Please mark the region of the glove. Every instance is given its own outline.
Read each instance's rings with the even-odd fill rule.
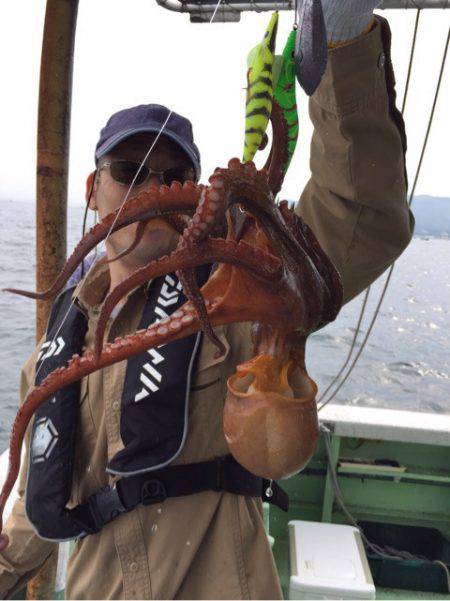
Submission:
[[[369,27],[373,19],[373,11],[381,2],[381,0],[322,0],[322,4],[327,34],[327,42],[332,44],[350,40],[357,37],[366,31]]]

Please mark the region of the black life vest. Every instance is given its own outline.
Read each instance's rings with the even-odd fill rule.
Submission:
[[[201,337],[199,333],[137,355],[128,360],[121,402],[121,415],[120,430],[124,448],[114,456],[107,466],[107,471],[115,475],[128,476],[160,469],[172,462],[182,450],[187,434],[187,421],[190,380]],[[32,432],[26,495],[26,511],[29,519],[41,538],[60,541],[82,536],[85,532],[66,507],[71,495],[73,462],[78,424],[80,383],[77,382],[59,391],[36,411]],[[46,376],[57,368],[66,365],[74,353],[80,354],[88,326],[86,316],[72,303],[73,287],[62,293],[54,303],[48,325],[46,337],[37,359],[35,384],[39,385]],[[139,329],[170,315],[186,302],[178,277],[173,273],[156,279],[150,286],[141,319]],[[200,286],[209,278],[211,266],[204,266],[197,271]]]

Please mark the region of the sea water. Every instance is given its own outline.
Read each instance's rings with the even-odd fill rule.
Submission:
[[[371,334],[360,358],[347,381],[334,398],[333,402],[352,405],[381,407],[450,414],[450,238],[414,237],[410,245],[396,263],[385,298]],[[0,451],[7,447],[11,423],[17,410],[20,369],[34,347],[35,301],[6,293],[0,293]],[[33,204],[3,201],[0,205],[0,288],[10,286],[34,290],[35,256],[35,213]],[[309,337],[306,355],[308,371],[319,387],[319,397],[343,365],[352,342],[364,294],[363,293],[343,307],[336,321]],[[358,351],[369,326],[386,277],[386,272],[372,287],[359,336],[354,352]],[[69,207],[68,248],[72,248],[80,238],[82,222],[82,207]]]

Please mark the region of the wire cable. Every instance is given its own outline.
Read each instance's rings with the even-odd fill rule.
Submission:
[[[448,49],[450,38],[450,27],[449,27],[440,70],[432,107],[421,153],[416,173],[410,195],[410,198],[408,204],[411,206],[415,193],[416,187],[421,169],[430,133],[438,98],[443,77],[444,70],[447,57]]]
[[[418,8],[416,14],[415,24],[414,29],[409,62],[404,94],[403,99],[401,112],[403,116],[405,110],[408,94],[414,56],[418,30],[420,17],[422,9]]]
[[[357,325],[347,357],[343,365],[338,373],[332,381],[318,399],[318,403],[325,397],[327,393],[330,389],[339,379],[349,362],[353,353],[353,352],[360,329],[362,321],[365,311],[368,299],[370,293],[371,285],[366,290]]]

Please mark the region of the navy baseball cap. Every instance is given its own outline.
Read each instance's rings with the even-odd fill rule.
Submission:
[[[112,115],[100,133],[100,137],[95,150],[95,158],[96,162],[113,148],[121,141],[137,133],[146,132],[158,133],[166,121],[170,112],[167,107],[155,104],[142,105],[122,110]],[[201,171],[200,162],[200,153],[193,139],[192,123],[187,119],[173,111],[161,134],[175,142],[186,154],[193,164],[197,180],[199,180]]]

